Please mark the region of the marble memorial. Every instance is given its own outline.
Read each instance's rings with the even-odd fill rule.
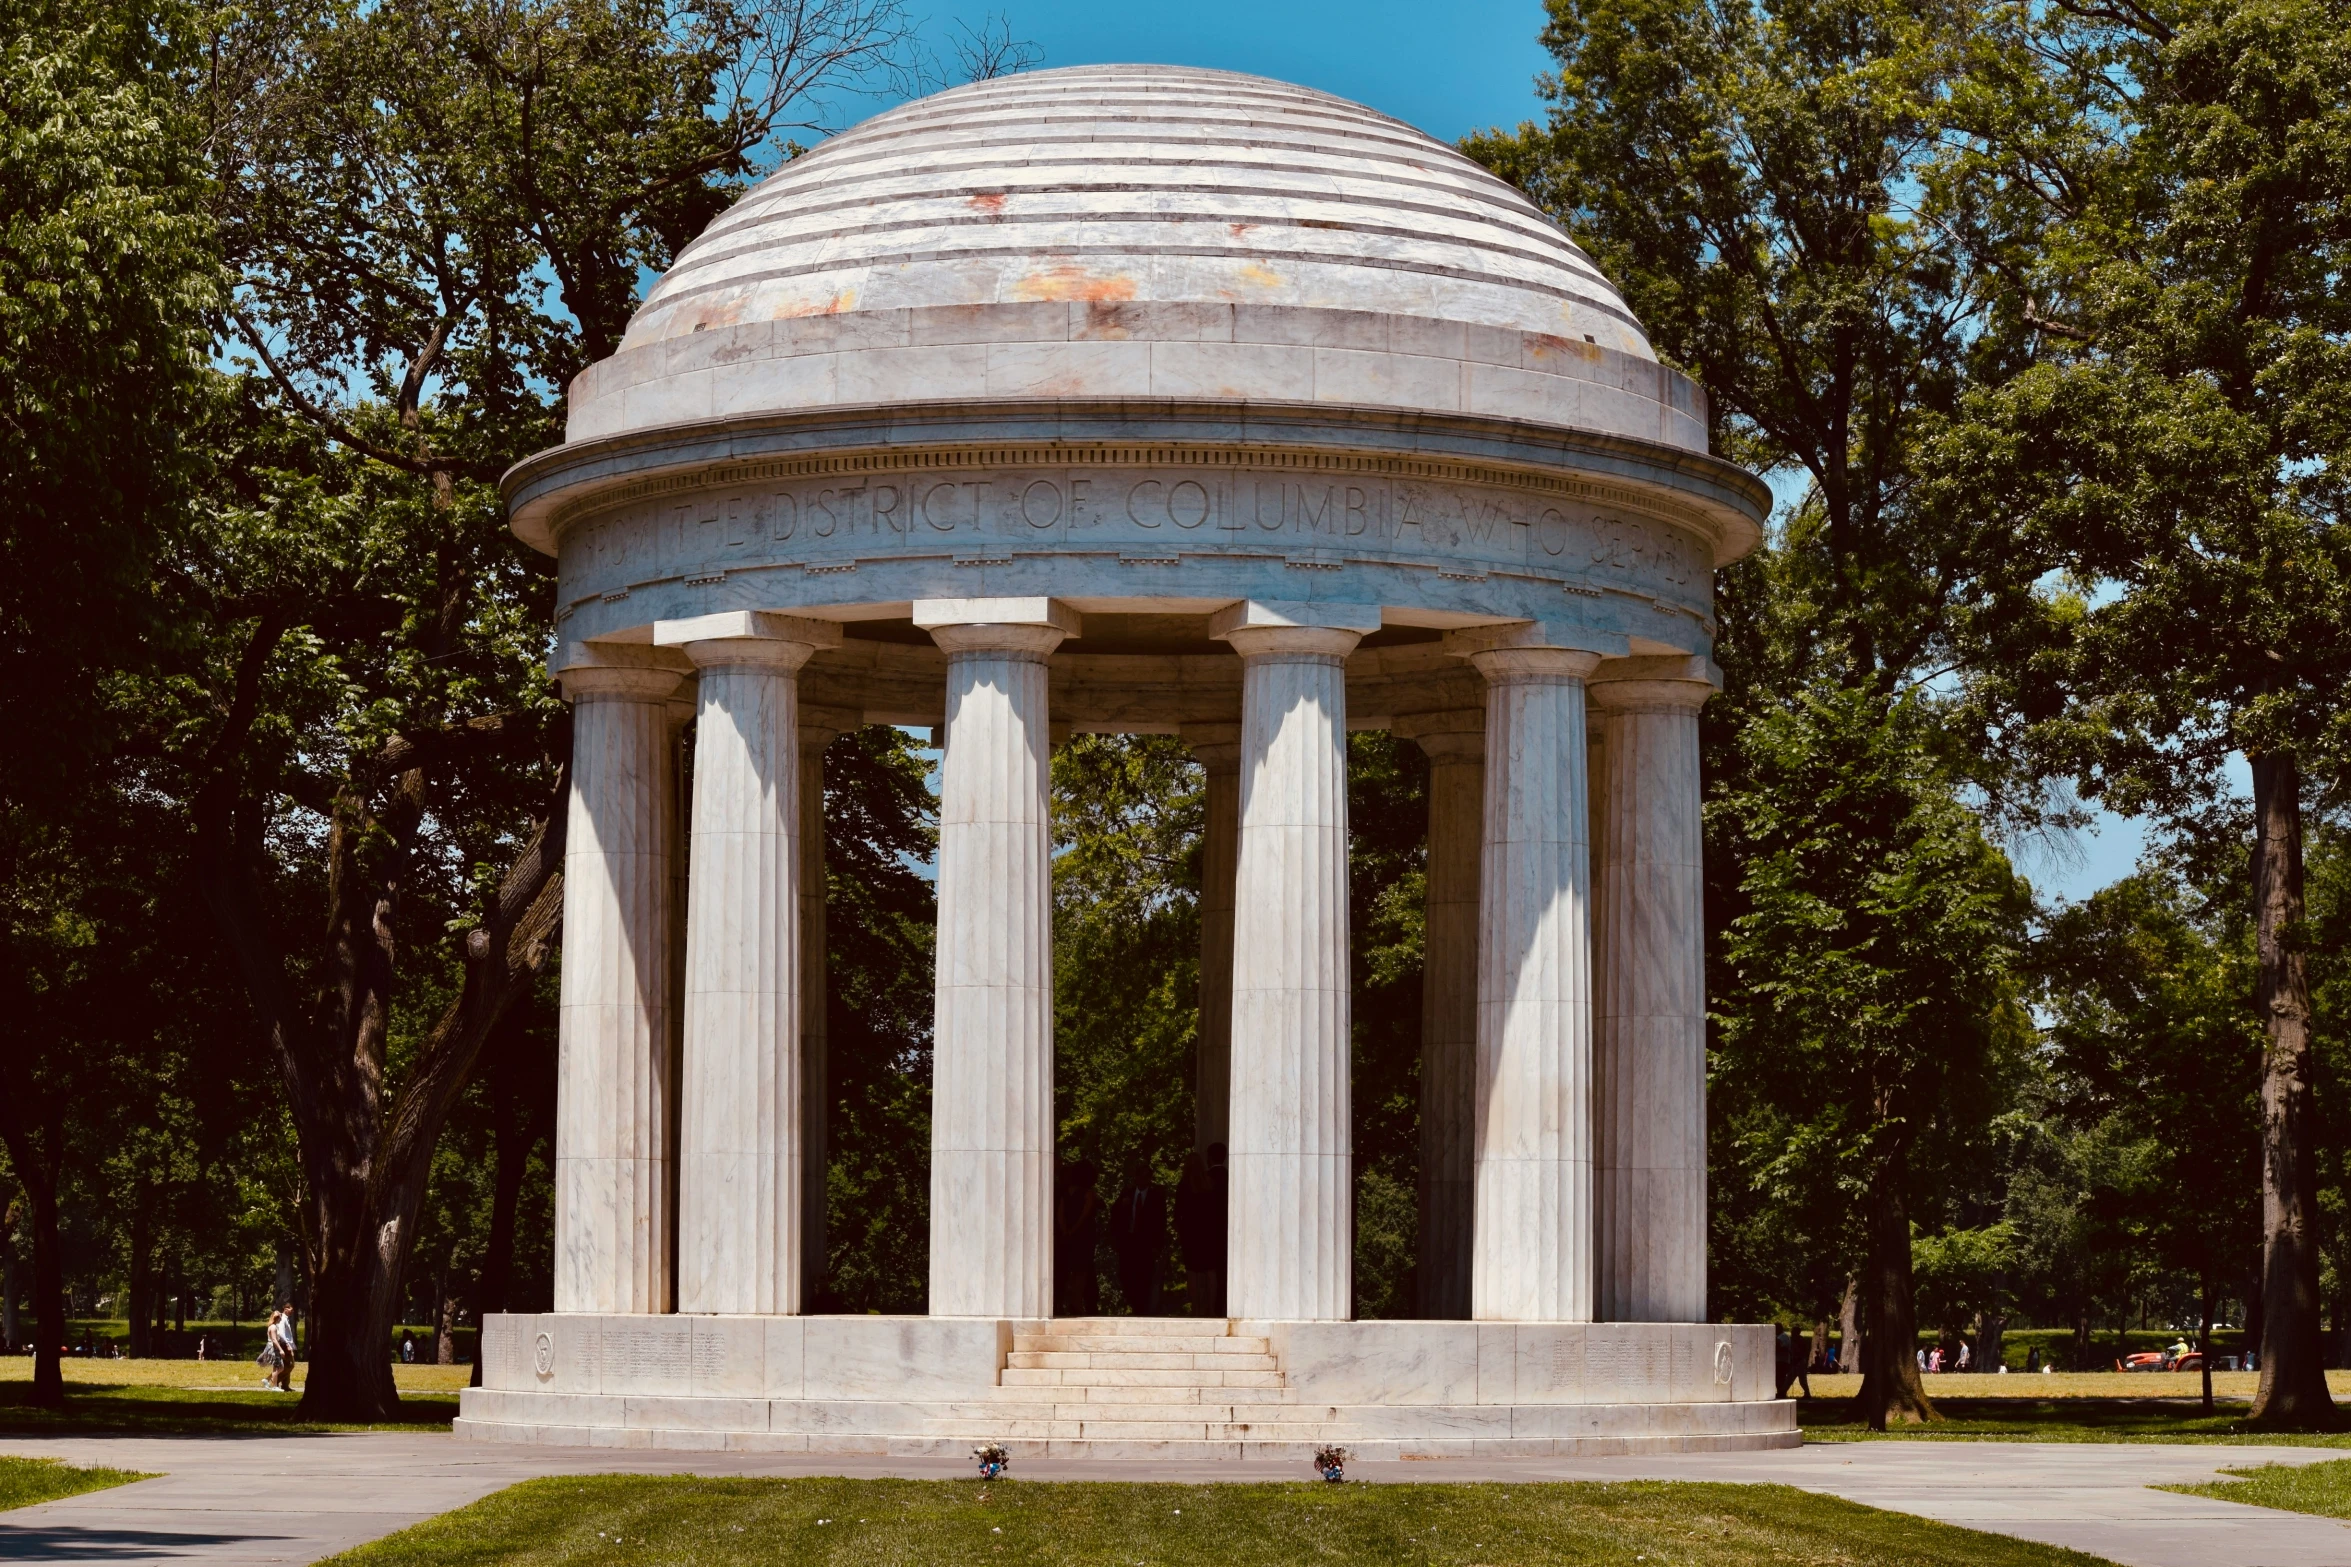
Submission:
[[[515,533],[559,561],[556,672],[576,714],[561,1013],[554,1312],[491,1317],[457,1429],[471,1439],[895,1453],[1287,1454],[1336,1440],[1363,1457],[1792,1446],[1794,1406],[1774,1399],[1771,1329],[1708,1323],[1698,710],[1714,690],[1712,570],[1754,546],[1769,499],[1759,480],[1709,454],[1700,392],[1662,364],[1608,280],[1523,196],[1421,132],[1333,96],[1226,72],[1125,65],[1044,71],[954,89],[882,114],[782,167],[685,248],[609,357],[572,383],[567,438],[504,481]],[[1190,742],[1208,778],[1197,1140],[1230,1147],[1226,1317],[1054,1319],[1049,752],[1070,731],[1170,733]],[[822,751],[868,722],[938,726],[943,744],[928,1317],[811,1315],[824,1247]],[[1419,1320],[1352,1321],[1346,734],[1385,727],[1431,759]]]

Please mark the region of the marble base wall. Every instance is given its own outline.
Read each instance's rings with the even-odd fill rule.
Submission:
[[[1794,1402],[1774,1398],[1769,1325],[1390,1322],[1234,1322],[1234,1330],[1272,1341],[1286,1382],[1215,1413],[1185,1440],[1165,1440],[1121,1405],[1073,1411],[1052,1390],[998,1385],[1015,1333],[1048,1329],[1041,1321],[888,1317],[608,1317],[550,1314],[490,1316],[482,1334],[484,1386],[462,1394],[459,1438],[563,1445],[965,1457],[978,1441],[1001,1440],[1018,1456],[1307,1457],[1320,1442],[1339,1441],[1359,1458],[1533,1456],[1747,1449],[1798,1445]]]

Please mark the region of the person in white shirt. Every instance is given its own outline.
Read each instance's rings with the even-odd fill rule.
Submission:
[[[273,1316],[270,1332],[278,1351],[277,1384],[279,1390],[291,1392],[291,1378],[296,1352],[292,1307],[289,1302]]]

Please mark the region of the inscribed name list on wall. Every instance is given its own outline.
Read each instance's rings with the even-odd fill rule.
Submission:
[[[1703,606],[1710,586],[1710,552],[1685,530],[1591,499],[1598,485],[1478,482],[1366,471],[1336,475],[1220,469],[1056,468],[833,473],[668,493],[622,505],[573,530],[562,551],[567,604],[667,579],[761,568],[794,569],[862,558],[916,558],[990,546],[1182,555],[1326,549],[1371,563],[1502,570]]]

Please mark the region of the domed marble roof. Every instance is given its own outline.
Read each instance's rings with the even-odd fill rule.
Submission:
[[[1495,416],[1705,450],[1703,408],[1692,385],[1657,362],[1639,322],[1585,254],[1523,195],[1448,146],[1392,118],[1325,93],[1237,73],[1162,66],[1089,66],[1020,74],[943,92],[876,116],[784,165],[686,247],[634,317],[620,350],[572,386],[572,441],[680,424],[850,406],[965,399],[1161,398],[1349,405]]]
[[[883,113],[784,166],[687,246],[631,324],[628,347],[738,320],[842,311],[1032,301],[1285,304],[1330,310],[1375,311],[1577,337],[1649,357],[1641,327],[1591,261],[1523,195],[1450,147],[1396,120],[1322,92],[1235,73],[1171,67],[1077,67],[1006,77],[950,91]]]

